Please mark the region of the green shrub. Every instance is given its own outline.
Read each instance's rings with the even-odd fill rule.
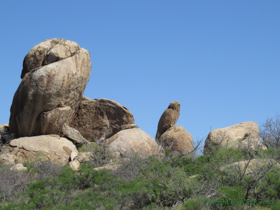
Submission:
[[[189,210],[193,210],[204,209],[202,208],[206,205],[203,203],[204,199],[199,197],[198,198],[188,199],[188,200],[184,202],[184,209]]]
[[[229,205],[233,205],[240,204],[241,201],[242,203],[245,197],[245,192],[244,188],[243,188],[239,186],[223,186],[218,189],[219,195],[219,197],[214,201],[231,201],[226,204],[224,203],[220,205],[226,206]],[[244,206],[244,203],[243,204]]]
[[[184,167],[186,165],[193,163],[194,161],[193,159],[189,157],[184,157],[184,156],[180,158],[176,157],[175,157],[171,159],[171,163],[172,167]]]
[[[83,145],[77,149],[79,150],[77,151],[82,152],[91,152],[96,150],[97,146],[95,142],[91,142],[88,144]]]
[[[271,206],[271,210],[279,210],[280,208],[280,203],[278,200],[276,203],[275,202],[273,206]]]
[[[199,174],[201,173],[203,169],[192,163],[184,166],[184,170],[188,176]]]

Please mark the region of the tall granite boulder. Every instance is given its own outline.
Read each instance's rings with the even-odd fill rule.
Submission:
[[[245,148],[256,151],[256,150],[263,149],[268,149],[260,142],[259,137],[259,128],[257,124],[257,123],[250,121],[248,122],[243,122],[239,124],[223,128],[213,130],[209,133],[204,146],[204,151],[205,153],[209,153],[212,151],[212,147],[217,148],[223,147],[232,148]]]
[[[169,148],[173,150],[174,151],[178,152],[182,155],[186,155],[192,152],[194,148],[193,145],[193,139],[192,135],[181,126],[174,126],[170,128],[160,136],[159,141],[159,142],[165,149]]]
[[[176,101],[172,101],[174,102],[171,102],[167,109],[164,111],[159,121],[156,136],[156,140],[158,140],[163,133],[171,127],[175,125],[179,117],[180,113],[180,103]]]
[[[110,137],[120,131],[124,129],[131,124],[134,124],[134,118],[131,112],[125,107],[114,101],[106,99],[90,99],[86,97],[83,97],[75,114],[69,126],[74,128],[78,130],[86,139],[92,142],[99,140],[104,140]]]
[[[69,122],[77,109],[89,79],[91,70],[91,63],[89,51],[79,47],[78,43],[62,39],[49,39],[33,47],[25,57],[23,64],[23,68],[21,76],[22,80],[14,96],[11,108],[11,112],[9,125],[11,132],[15,133],[18,137],[42,135],[47,134],[58,134],[62,133],[62,128],[63,124]]]

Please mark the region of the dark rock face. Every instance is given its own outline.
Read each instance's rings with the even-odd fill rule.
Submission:
[[[171,102],[167,109],[164,111],[159,121],[158,126],[156,137],[156,139],[159,139],[161,135],[171,127],[175,125],[179,117],[180,113],[180,103],[176,101],[172,101],[174,102]]]
[[[23,64],[23,68],[21,76],[22,80],[14,96],[12,105],[9,125],[11,132],[15,133],[18,137],[42,135],[47,134],[61,134],[63,124],[69,122],[78,106],[83,94],[91,73],[91,63],[89,51],[79,47],[77,43],[71,41],[67,41],[63,39],[51,39],[43,42],[33,47],[25,57]]]
[[[88,140],[92,142],[99,140],[103,140],[110,137],[118,132],[123,129],[125,129],[127,124],[134,124],[134,118],[131,112],[125,107],[114,101],[106,99],[90,99],[86,97],[83,97],[75,114],[72,121],[69,125],[70,126],[76,129]]]

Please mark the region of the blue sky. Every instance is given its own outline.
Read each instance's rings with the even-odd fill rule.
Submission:
[[[161,115],[171,102],[175,100],[181,103],[181,114],[176,125],[180,125],[193,135],[194,140],[205,138],[211,129],[221,128],[248,121],[254,121],[261,125],[267,118],[279,113],[280,103],[280,58],[280,1],[238,0],[227,1],[205,0],[173,0],[115,0],[53,1],[2,1],[0,9],[1,29],[0,41],[1,47],[0,55],[1,63],[1,83],[0,124],[8,123],[13,96],[21,81],[20,76],[24,57],[33,46],[47,39],[54,38],[63,38],[74,41],[91,53],[92,69],[91,76],[84,95],[90,98],[106,98],[116,101],[125,106],[133,113],[136,124],[151,136],[155,137],[158,122]]]

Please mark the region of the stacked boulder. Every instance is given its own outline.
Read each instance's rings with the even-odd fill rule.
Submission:
[[[91,71],[91,63],[89,51],[79,47],[78,43],[62,39],[49,39],[33,47],[24,58],[23,67],[21,75],[22,80],[14,96],[11,108],[11,112],[9,125],[11,132],[15,133],[18,137],[43,135],[50,134],[56,134],[61,135],[63,126],[71,121],[72,117],[77,109],[89,79]]]
[[[91,61],[89,52],[74,42],[62,39],[49,39],[33,47],[27,54],[24,59],[21,75],[22,80],[14,96],[11,108],[11,112],[9,125],[5,125],[6,132],[1,138],[4,143],[0,157],[0,161],[7,164],[19,164],[28,161],[49,160],[57,164],[63,165],[74,159],[78,152],[76,146],[84,144],[88,142],[78,131],[68,125],[77,109],[89,79],[91,71]],[[14,137],[16,139],[6,138],[3,140],[3,136]]]
[[[193,150],[193,140],[192,135],[181,126],[175,126],[180,114],[180,103],[176,101],[173,101],[164,112],[161,117],[159,121],[156,135],[156,139],[165,149],[169,148],[177,152],[181,154],[179,155],[186,155],[192,152]]]

